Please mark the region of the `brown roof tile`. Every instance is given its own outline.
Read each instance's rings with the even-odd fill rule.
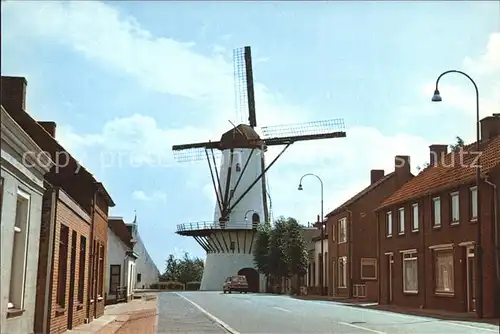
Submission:
[[[124,244],[131,249],[133,248],[133,244],[131,242],[132,236],[123,219],[119,218],[109,218],[108,223],[109,228],[112,230],[115,235],[117,235]]]
[[[474,181],[476,172],[475,163],[476,156],[475,143],[464,147],[461,154],[460,151],[448,153],[443,160],[435,166],[429,166],[411,180],[405,184],[391,196],[385,200],[377,210],[418,198],[460,185],[469,183]],[[482,153],[481,157],[481,175],[484,176],[494,168],[500,166],[500,136],[497,136],[480,144]]]

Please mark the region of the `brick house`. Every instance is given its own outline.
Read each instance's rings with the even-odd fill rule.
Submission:
[[[21,77],[2,77],[2,104],[8,113],[41,148],[49,155],[56,165],[45,176],[45,192],[43,197],[37,282],[37,291],[34,332],[39,333],[45,332],[59,333],[103,315],[105,294],[104,290],[108,211],[114,204],[103,185],[99,182],[66,151],[56,140],[56,124],[52,122],[36,122],[26,111],[26,79]]]
[[[328,237],[328,267],[327,283],[328,289],[328,295],[350,298],[355,297],[374,301],[378,300],[377,257],[377,241],[375,237],[377,230],[377,217],[373,211],[388,197],[404,184],[413,178],[410,169],[410,158],[406,156],[395,156],[395,171],[385,175],[384,170],[370,170],[370,185],[341,205],[326,215],[327,221],[326,226]]]
[[[44,174],[48,172],[54,163],[7,113],[1,105],[1,162],[0,191],[1,255],[0,320],[0,327],[3,333],[29,333],[33,331],[35,314],[36,286],[41,219],[42,199],[44,191]]]
[[[380,281],[385,283],[380,285],[380,303],[407,307],[437,309],[460,312],[475,312],[478,287],[476,278],[475,245],[477,238],[477,216],[480,215],[483,256],[483,313],[485,317],[499,316],[498,299],[495,306],[494,296],[500,296],[500,290],[495,290],[495,278],[499,263],[498,252],[495,257],[495,242],[498,248],[499,231],[498,226],[498,216],[500,177],[500,117],[487,117],[481,121],[481,167],[480,199],[478,204],[478,193],[475,180],[476,162],[475,143],[448,154],[446,145],[430,145],[430,165],[386,200],[378,209],[379,273]]]

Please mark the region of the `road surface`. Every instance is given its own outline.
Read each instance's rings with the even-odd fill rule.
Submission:
[[[286,296],[262,294],[224,294],[220,292],[170,292],[158,294],[158,333],[250,333],[329,333],[396,334],[411,333],[442,334],[447,333],[462,334],[481,333],[479,334],[499,333],[498,326],[482,323],[455,321],[447,321],[424,317],[408,315],[351,306],[345,304],[328,301],[299,300]]]

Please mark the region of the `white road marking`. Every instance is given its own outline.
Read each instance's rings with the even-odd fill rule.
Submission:
[[[286,312],[292,312],[290,310],[279,307],[272,307],[275,309],[280,310]]]
[[[498,330],[496,329],[487,328],[474,326],[458,323],[447,321],[443,321],[444,323],[457,326],[468,328],[472,329],[485,331],[492,332],[497,332],[498,334]]]
[[[211,319],[221,326],[229,332],[233,334],[240,334],[239,332],[235,330],[218,318],[210,313],[206,310],[197,304],[193,301],[182,295],[176,292],[174,293],[176,294],[184,299],[190,303],[201,311]]]
[[[387,333],[383,332],[372,329],[369,328],[356,325],[344,322],[337,322],[340,324],[348,326],[359,329],[375,333],[380,334],[385,334]]]

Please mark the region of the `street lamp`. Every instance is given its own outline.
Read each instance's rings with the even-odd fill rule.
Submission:
[[[258,212],[252,209],[248,210],[247,210],[244,217],[245,223],[245,225],[248,221],[247,215],[251,212],[253,212],[258,214]],[[253,220],[252,223],[253,225]]]
[[[321,209],[320,208],[321,219],[320,223],[321,233],[321,242],[320,246],[321,250],[321,257],[322,261],[321,261],[319,270],[320,274],[319,276],[320,280],[321,295],[323,295],[324,291],[323,287],[324,285],[323,281],[324,275],[323,271],[325,259],[324,258],[324,231],[323,216],[324,218],[323,210],[324,206],[323,202],[324,195],[323,186],[323,182],[321,178],[315,174],[309,173],[303,175],[300,179],[298,189],[299,191],[303,190],[302,183],[303,178],[309,176],[313,176],[318,179],[320,183]]]
[[[478,160],[476,164],[476,187],[478,208],[477,217],[477,240],[475,250],[475,255],[477,258],[476,262],[477,268],[477,277],[478,285],[477,283],[478,293],[478,303],[476,303],[476,311],[478,318],[483,318],[483,275],[482,268],[483,264],[482,258],[481,225],[480,212],[481,214],[480,203],[480,180],[481,166],[479,160],[481,155],[478,155]],[[456,70],[448,70],[439,75],[436,81],[435,90],[431,100],[433,102],[441,102],[442,98],[439,91],[438,86],[440,79],[445,75],[449,73],[458,73],[468,78],[475,88],[476,100],[476,151],[480,153],[480,124],[479,101],[479,90],[474,80],[464,72]]]

